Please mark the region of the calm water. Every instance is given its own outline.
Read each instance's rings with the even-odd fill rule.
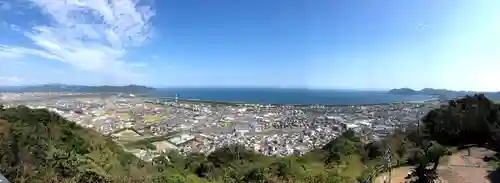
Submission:
[[[154,97],[174,97],[178,93],[179,98],[204,100],[223,101],[271,104],[335,104],[339,105],[348,104],[372,104],[389,103],[406,101],[425,100],[432,99],[432,96],[422,95],[407,96],[401,95],[392,95],[385,92],[353,91],[325,90],[288,89],[217,89],[213,88],[209,89],[206,88],[200,89],[189,88],[191,89],[161,89],[151,94]]]

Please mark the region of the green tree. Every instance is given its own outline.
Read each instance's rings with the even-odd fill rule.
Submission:
[[[215,167],[225,167],[225,165],[228,165],[234,161],[241,160],[257,160],[259,155],[254,152],[249,150],[243,146],[241,145],[232,145],[230,146],[224,147],[216,150],[210,154],[207,158]]]
[[[436,142],[430,142],[423,145],[422,149],[415,151],[413,155],[411,160],[413,164],[416,164],[416,167],[413,169],[411,174],[406,178],[410,181],[416,183],[432,183],[438,178],[437,171],[437,166],[438,168],[440,158],[447,154],[447,149]],[[428,167],[431,166],[431,168]]]
[[[454,145],[461,146],[469,144],[473,144],[482,145],[493,140],[490,131],[490,124],[498,124],[499,119],[497,114],[498,112],[498,106],[481,94],[478,94],[473,96],[466,96],[460,99],[450,101],[449,104],[433,110],[428,113],[422,120],[425,127],[425,132],[435,140],[441,144],[448,145]]]
[[[351,155],[356,154],[361,154],[359,153],[363,151],[363,145],[360,141],[359,137],[356,136],[353,131],[349,130],[345,132],[340,136],[332,140],[324,146],[323,147],[322,149],[325,155],[324,156],[324,161],[327,165],[328,164],[340,161],[342,157]]]
[[[382,144],[382,142],[378,141],[374,141],[376,142],[371,142],[365,145],[365,153],[367,157],[368,158],[372,159],[380,157],[382,157],[384,153],[384,148]]]
[[[252,183],[260,183],[265,182],[268,178],[269,169],[261,167],[257,167],[249,171],[249,173],[244,177],[243,181],[245,182]]]
[[[276,176],[281,179],[286,180],[292,180],[296,178],[300,178],[304,176],[304,169],[293,161],[292,159],[279,159],[279,160],[270,165],[270,170],[271,174]]]

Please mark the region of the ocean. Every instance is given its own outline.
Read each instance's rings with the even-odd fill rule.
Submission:
[[[399,95],[389,94],[384,91],[358,91],[336,90],[319,90],[297,89],[273,89],[241,88],[174,88],[170,89],[160,89],[148,95],[155,98],[170,97],[175,97],[176,93],[180,99],[193,99],[214,101],[235,102],[255,103],[266,104],[304,104],[343,105],[376,104],[381,104],[408,101],[418,101],[435,99],[433,96],[423,95]]]

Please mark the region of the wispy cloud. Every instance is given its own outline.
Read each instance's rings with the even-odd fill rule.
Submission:
[[[427,27],[430,25],[423,23],[418,24],[416,27],[418,28],[422,28]]]
[[[79,69],[117,77],[130,82],[130,79],[138,78],[142,75],[133,69],[139,64],[125,58],[129,48],[140,46],[152,36],[152,30],[151,17],[155,14],[151,6],[139,5],[137,0],[29,0],[34,6],[39,9],[51,20],[50,24],[33,26],[28,30],[23,30],[16,26],[10,26],[14,30],[23,33],[25,37],[32,41],[35,47],[23,47],[16,45],[0,45],[0,57],[19,58],[26,56],[36,56],[69,64]]]
[[[23,80],[23,79],[16,76],[0,76],[0,86],[10,85],[14,85],[21,84],[21,83]]]

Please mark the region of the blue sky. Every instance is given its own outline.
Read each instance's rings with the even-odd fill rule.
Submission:
[[[465,90],[500,91],[500,36],[500,1],[434,0],[405,1],[397,0],[374,1],[356,0],[345,1],[317,0],[215,0],[211,1],[191,0],[144,0],[137,3],[131,0],[79,0],[56,1],[34,0],[0,0],[0,85],[22,85],[52,83],[97,85],[104,84],[119,85],[132,83],[163,87],[287,87],[353,89],[382,89],[408,87],[419,89],[427,87]]]

